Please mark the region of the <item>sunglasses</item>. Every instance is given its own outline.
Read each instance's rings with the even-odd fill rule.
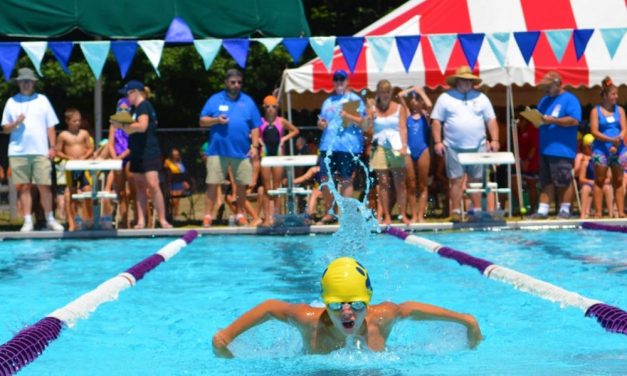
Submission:
[[[342,77],[336,77],[338,78],[333,78],[333,82],[343,82],[347,79]]]
[[[352,302],[338,302],[330,303],[326,306],[332,311],[340,311],[342,308],[344,304],[349,304],[352,310],[355,311],[360,311],[364,310],[367,306],[365,302],[359,301],[356,301]]]

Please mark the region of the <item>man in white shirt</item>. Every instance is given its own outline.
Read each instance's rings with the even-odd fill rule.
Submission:
[[[455,74],[447,78],[446,83],[452,88],[439,96],[431,115],[432,120],[432,131],[434,142],[434,150],[437,155],[445,155],[447,175],[450,181],[451,216],[453,220],[461,220],[461,204],[463,189],[463,179],[465,173],[468,177],[468,182],[480,182],[483,174],[482,166],[461,166],[458,157],[459,153],[494,151],[499,151],[498,126],[494,110],[486,95],[474,89],[482,80],[472,72],[468,66],[462,66],[457,69]],[[480,193],[471,194],[471,200],[475,211],[481,210],[481,197]],[[489,132],[491,140],[488,144],[486,137],[486,126]]]
[[[63,231],[63,227],[55,220],[52,209],[51,178],[51,160],[55,154],[54,148],[56,141],[55,127],[59,121],[47,97],[34,91],[35,83],[38,79],[30,68],[20,68],[16,79],[20,92],[8,100],[4,108],[1,124],[3,133],[10,135],[8,154],[13,181],[19,191],[19,198],[24,214],[24,223],[20,232],[33,232],[31,187],[33,183],[38,187],[41,203],[45,212],[47,228],[54,231]]]

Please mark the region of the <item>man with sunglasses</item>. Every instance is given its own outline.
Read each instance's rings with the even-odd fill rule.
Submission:
[[[333,75],[334,93],[323,102],[317,125],[322,132],[319,148],[320,164],[320,174],[322,182],[326,182],[330,178],[339,178],[339,192],[344,197],[353,197],[353,174],[358,164],[356,156],[362,155],[364,144],[364,139],[361,127],[366,114],[365,105],[360,97],[348,89],[348,73],[343,70],[336,70]],[[330,223],[336,220],[329,212],[334,200],[329,188],[325,185],[322,190],[325,204],[325,216],[321,219],[320,224]],[[345,111],[345,107],[357,103],[356,112]],[[328,152],[330,172],[329,172],[325,160]]]
[[[208,184],[207,197],[203,226],[208,227],[212,224],[213,207],[217,199],[217,188],[225,179],[230,168],[236,183],[236,220],[238,225],[248,225],[245,210],[247,184],[251,184],[252,178],[252,165],[249,158],[256,158],[259,147],[259,127],[262,123],[261,116],[257,107],[252,98],[241,91],[243,76],[238,69],[230,69],[226,72],[225,89],[211,96],[202,109],[199,122],[200,127],[209,128],[210,138],[208,146],[205,152],[207,156],[206,164],[207,172],[206,184]]]
[[[305,304],[293,304],[277,300],[267,300],[245,313],[224,329],[217,332],[213,338],[213,346],[215,354],[220,357],[234,357],[227,346],[239,335],[251,328],[261,324],[270,319],[276,319],[290,324],[296,327],[302,335],[305,352],[312,354],[326,354],[344,347],[348,339],[355,341],[357,345],[366,344],[372,351],[383,351],[388,337],[394,324],[400,319],[452,321],[463,325],[467,328],[468,345],[474,349],[483,338],[476,319],[468,314],[462,314],[432,305],[411,301],[399,304],[385,302],[375,305],[369,305],[373,291],[368,272],[365,267],[349,256],[333,260],[321,276],[321,297],[325,305],[323,309]]]

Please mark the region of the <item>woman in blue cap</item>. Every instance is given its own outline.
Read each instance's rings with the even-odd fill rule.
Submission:
[[[130,151],[130,168],[136,187],[137,218],[136,229],[141,229],[145,227],[145,218],[147,211],[147,191],[150,190],[152,200],[157,212],[161,228],[169,228],[173,226],[166,220],[163,195],[159,186],[159,172],[162,167],[162,158],[156,131],[158,120],[153,106],[147,99],[150,94],[150,90],[137,80],[130,80],[119,92],[125,95],[132,106],[132,123],[117,121],[115,116],[111,119],[111,123],[114,127],[123,129],[129,136],[128,146]]]

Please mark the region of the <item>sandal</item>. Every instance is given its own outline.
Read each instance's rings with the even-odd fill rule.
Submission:
[[[210,227],[212,224],[212,219],[211,215],[207,214],[208,215],[205,215],[202,222],[202,226],[206,228]]]

